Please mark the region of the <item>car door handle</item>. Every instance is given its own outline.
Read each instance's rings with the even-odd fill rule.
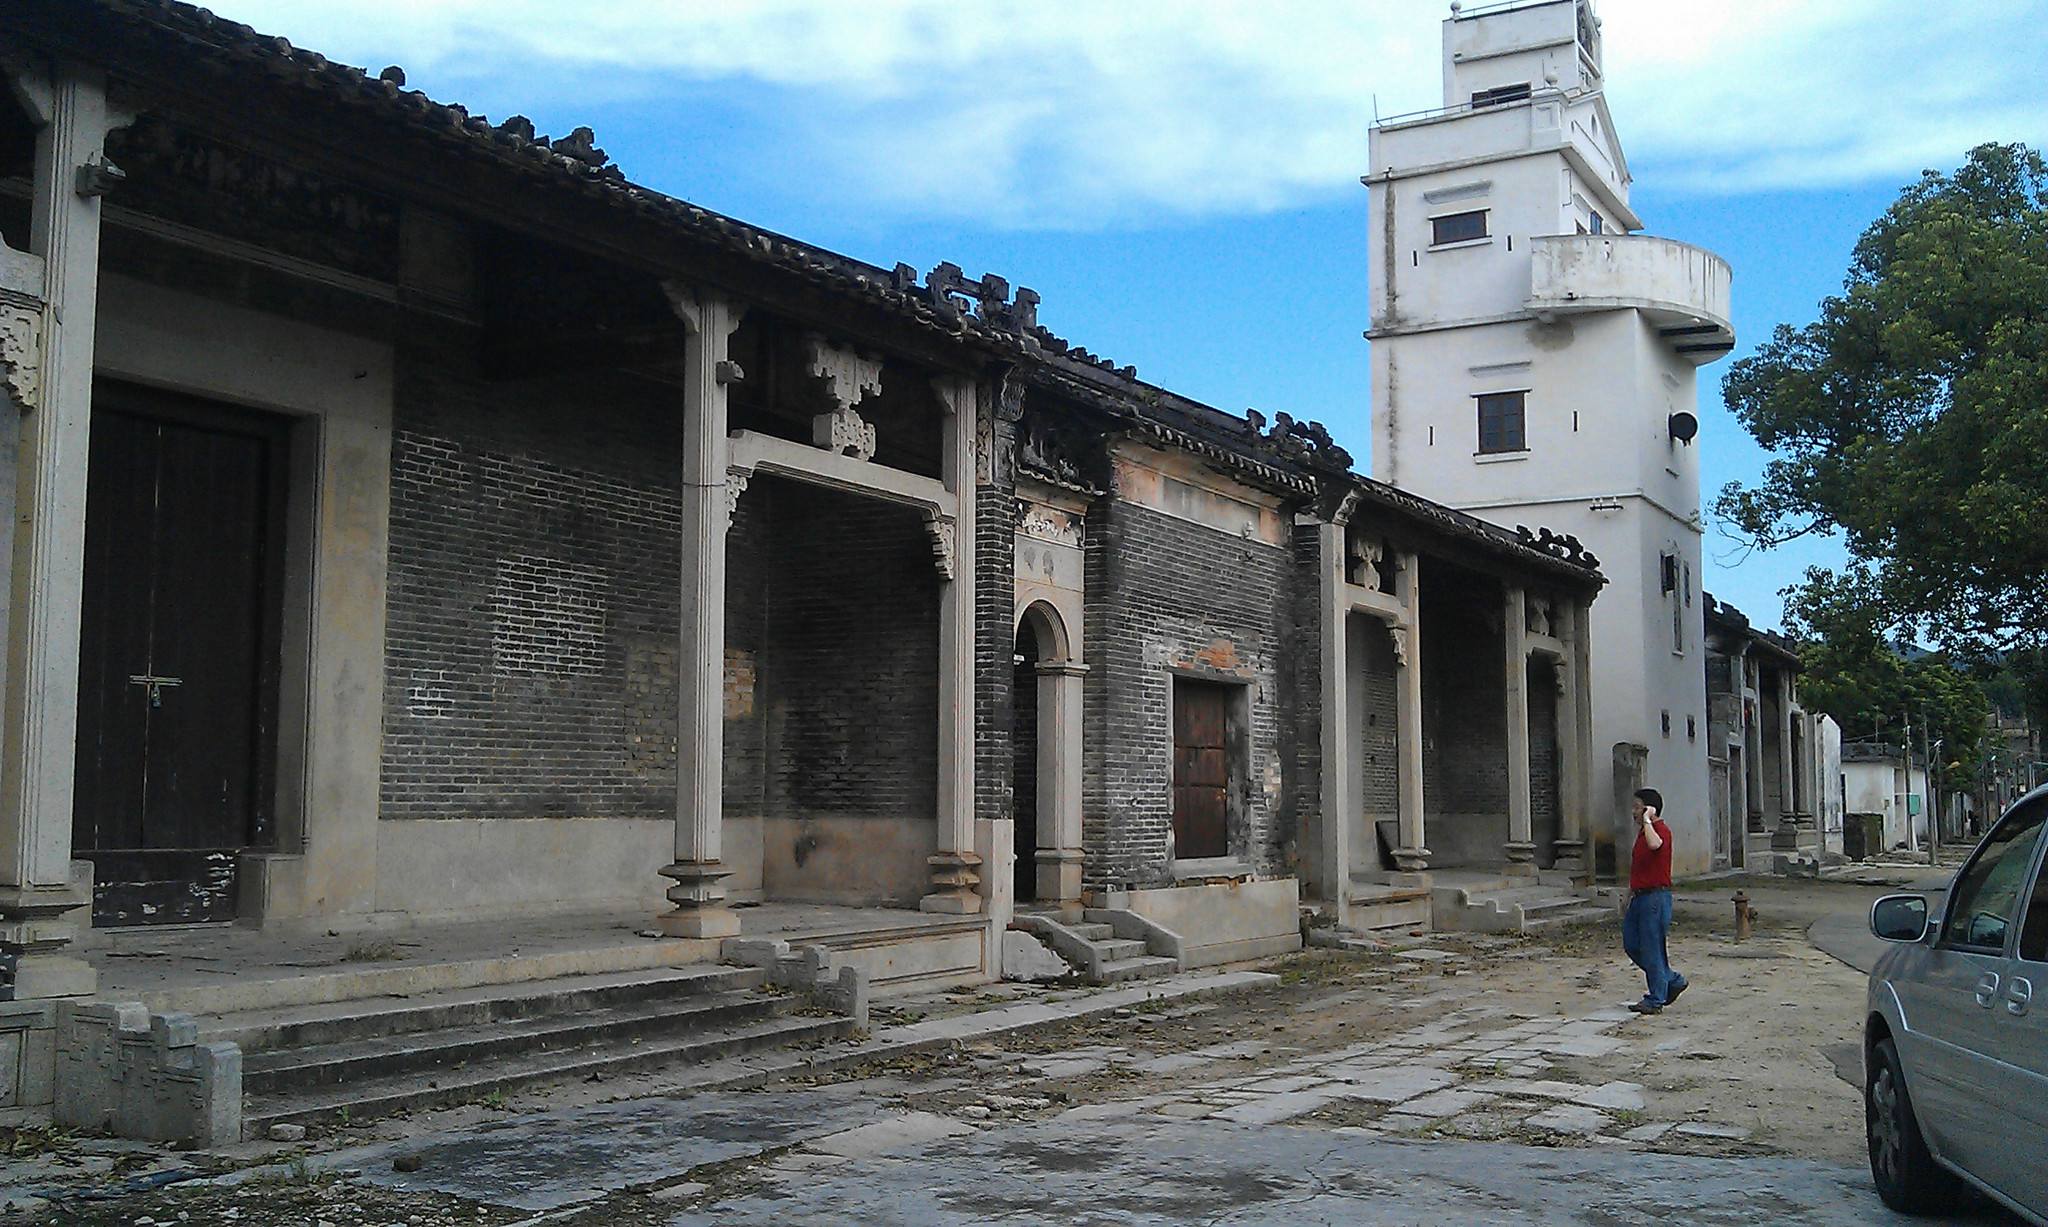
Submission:
[[[2033,991],[2031,983],[2027,978],[2014,977],[2009,981],[2006,1002],[2006,1007],[2009,1013],[2015,1016],[2025,1015],[2030,1005]]]
[[[1988,1008],[1997,1001],[2001,979],[1997,972],[1985,972],[1977,983],[1975,991],[1975,999],[1979,1005]]]

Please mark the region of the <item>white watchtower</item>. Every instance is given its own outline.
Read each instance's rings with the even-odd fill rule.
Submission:
[[[1464,8],[1455,2],[1443,27],[1443,107],[1377,122],[1370,138],[1372,457],[1374,477],[1506,526],[1542,526],[1577,536],[1598,558],[1610,584],[1592,608],[1593,771],[1587,832],[1618,832],[1612,748],[1619,742],[1648,746],[1646,781],[1664,792],[1681,871],[1707,869],[1712,859],[1702,625],[1696,369],[1732,349],[1728,264],[1707,250],[1644,234],[1628,202],[1630,176],[1604,95],[1600,31],[1590,0],[1519,0]]]

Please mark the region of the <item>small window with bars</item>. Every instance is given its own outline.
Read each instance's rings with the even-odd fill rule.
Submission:
[[[1432,231],[1432,245],[1437,246],[1480,239],[1488,237],[1487,210],[1475,210],[1434,217],[1430,219]]]
[[[1526,391],[1515,391],[1477,395],[1478,451],[1482,454],[1508,453],[1526,451],[1525,407]]]
[[[1532,94],[1531,84],[1526,82],[1479,90],[1471,94],[1471,104],[1474,109],[1507,104],[1528,99]]]

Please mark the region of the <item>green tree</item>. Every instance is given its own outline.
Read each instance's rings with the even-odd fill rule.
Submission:
[[[1871,575],[1859,567],[1839,576],[1817,568],[1809,570],[1804,584],[1788,593],[1787,624],[1798,644],[1802,665],[1800,691],[1805,707],[1834,715],[1848,740],[1874,740],[1894,745],[1902,744],[1908,721],[1913,727],[1913,752],[1918,755],[1924,745],[1941,742],[1937,762],[1971,775],[1981,763],[1992,703],[1974,668],[1954,662],[1946,653],[1903,653],[1886,638],[1884,614],[1869,598]]]
[[[1924,173],[1858,241],[1842,293],[1823,300],[1817,321],[1800,329],[1781,325],[1756,354],[1733,364],[1723,386],[1728,404],[1757,441],[1778,454],[1754,487],[1730,483],[1716,501],[1720,515],[1765,547],[1811,533],[1840,532],[1887,630],[1905,630],[1965,654],[2048,645],[2048,164],[2026,145],[1980,145],[1954,174]]]

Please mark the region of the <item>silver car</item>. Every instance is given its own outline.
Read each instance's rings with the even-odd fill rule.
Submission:
[[[2048,786],[2024,796],[1988,833],[1932,910],[1927,895],[1899,894],[1879,899],[1871,911],[1871,931],[1891,944],[1871,972],[1865,1033],[1866,1119],[1871,1170],[1881,1198],[1895,1210],[1913,1214],[1953,1213],[1964,1182],[2037,1224],[2048,1225],[2048,865]]]

